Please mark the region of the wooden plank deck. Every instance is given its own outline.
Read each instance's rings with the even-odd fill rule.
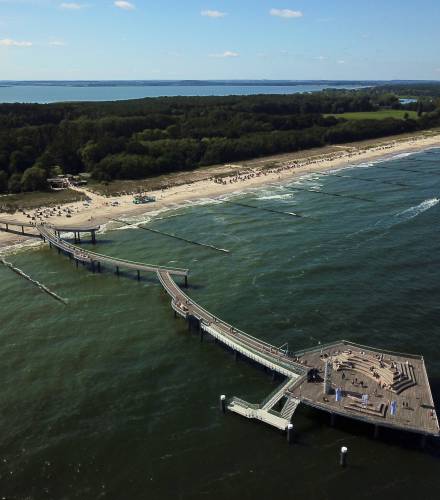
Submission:
[[[330,346],[303,353],[299,356],[299,360],[305,367],[318,369],[322,378],[324,377],[324,364],[327,359],[332,364],[341,357],[341,353],[351,352],[351,359],[359,360],[359,365],[354,364],[354,369],[333,369],[331,375],[331,394],[324,394],[323,382],[309,382],[305,380],[290,390],[291,396],[300,398],[303,403],[328,412],[359,420],[380,426],[396,428],[423,434],[439,436],[440,432],[423,357],[388,352],[366,347],[344,341]],[[373,376],[368,366],[376,366],[380,357],[386,365],[394,362],[399,366],[409,366],[413,369],[415,384],[408,387],[398,394],[388,383],[386,387],[379,386],[380,379]],[[335,388],[342,388],[343,398],[337,402],[334,392]],[[390,409],[391,400],[397,403],[396,415],[392,415]],[[368,406],[362,405],[361,399],[363,394],[368,394]],[[376,412],[382,406],[382,412]]]

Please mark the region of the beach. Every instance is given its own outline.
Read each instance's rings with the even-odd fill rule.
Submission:
[[[171,209],[197,200],[215,198],[225,195],[278,182],[284,182],[309,173],[339,169],[347,166],[366,163],[380,159],[423,150],[440,146],[440,133],[426,132],[409,137],[392,137],[374,141],[367,141],[298,152],[269,157],[227,165],[210,167],[172,176],[176,177],[180,175],[180,183],[162,189],[151,191],[147,194],[156,198],[154,203],[137,205],[133,204],[133,193],[114,196],[110,198],[86,188],[72,187],[84,194],[88,201],[70,203],[56,209],[44,207],[26,212],[26,216],[18,212],[13,215],[0,212],[0,217],[11,218],[22,221],[34,220],[58,225],[91,223],[102,225],[113,219],[135,216],[153,211]],[[31,238],[1,231],[0,236],[0,248],[12,247]]]

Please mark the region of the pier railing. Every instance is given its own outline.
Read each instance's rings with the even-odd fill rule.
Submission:
[[[376,352],[379,354],[384,354],[393,356],[397,356],[421,360],[423,360],[423,356],[413,354],[403,353],[385,349],[377,348],[355,343],[347,340],[341,340],[343,341],[338,341],[320,344],[315,347],[308,348],[297,351],[294,352],[294,356],[299,357],[307,353],[308,354],[321,351],[322,350],[326,350],[334,346],[340,346],[342,342],[344,346],[365,350],[368,350]]]
[[[92,262],[98,262],[105,263],[119,267],[123,267],[140,271],[154,272],[163,271],[172,274],[187,277],[190,271],[186,269],[140,263],[126,259],[122,259],[104,255],[88,250],[86,251],[82,248],[72,244],[56,236],[51,227],[44,225],[36,225],[35,227],[43,238],[61,250],[75,257],[76,252],[86,253]]]

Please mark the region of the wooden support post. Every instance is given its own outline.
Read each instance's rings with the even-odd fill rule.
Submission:
[[[189,276],[185,275],[185,286],[187,289],[188,285],[188,277]]]
[[[202,328],[200,331],[200,341],[202,344],[204,336],[204,332]]]
[[[425,449],[427,441],[427,435],[425,434],[423,434],[421,438],[421,442],[420,445],[422,449]]]
[[[380,427],[377,425],[375,425],[374,428],[374,439],[377,439],[379,436],[379,431]]]
[[[92,244],[96,244],[96,231],[92,231],[91,233],[92,237]]]
[[[9,225],[7,223],[6,225],[6,231],[10,230],[9,229]]]
[[[294,430],[292,422],[287,425],[286,434],[287,432],[287,441],[290,445],[293,441],[294,437]]]
[[[81,243],[80,231],[79,233],[78,231],[78,242]]]
[[[92,272],[95,273],[95,264],[93,260],[91,263],[92,268]]]
[[[116,273],[118,277],[119,275],[119,268],[120,267],[116,266]]]
[[[78,233],[74,232],[74,243],[76,244],[78,242],[77,239],[77,234]]]
[[[77,269],[79,264],[77,259],[75,259],[75,260],[76,267]]]
[[[336,419],[336,415],[333,413],[331,413],[330,416],[330,425],[333,427],[335,424]]]
[[[101,264],[99,260],[97,263],[98,272],[100,273],[101,271]]]
[[[234,357],[235,361],[238,361],[238,352],[236,349],[234,352]]]
[[[24,226],[22,226],[22,234],[24,234]]]
[[[345,467],[346,467],[347,463],[347,460],[348,448],[344,446],[340,448],[340,458],[339,463],[340,461],[340,466]]]
[[[140,272],[141,271],[137,270],[137,280],[140,281]]]
[[[226,397],[225,395],[221,395],[220,398],[220,409],[224,415],[226,412]]]

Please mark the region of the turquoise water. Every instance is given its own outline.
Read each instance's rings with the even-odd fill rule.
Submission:
[[[236,362],[228,351],[187,331],[184,321],[174,319],[168,299],[153,275],[138,283],[134,274],[117,277],[109,271],[98,275],[84,268],[76,269],[68,259],[45,247],[11,254],[6,258],[70,302],[65,307],[5,268],[0,268],[0,374],[1,378],[0,493],[7,498],[52,499],[186,499],[339,498],[342,490],[347,497],[366,498],[436,498],[440,489],[438,444],[431,442],[424,452],[413,437],[385,430],[377,442],[370,427],[341,419],[332,429],[325,415],[300,407],[293,418],[298,442],[290,447],[278,431],[231,414],[223,416],[217,407],[219,394],[236,395],[257,403],[277,385],[264,371],[242,360]],[[140,261],[191,268],[189,294],[213,312],[251,334],[278,345],[288,342],[291,351],[343,338],[380,347],[424,355],[435,399],[440,395],[440,273],[439,269],[440,153],[438,149],[345,170],[344,175],[405,183],[407,188],[340,177],[312,175],[281,186],[253,190],[228,199],[283,211],[298,211],[314,219],[302,219],[220,203],[201,203],[139,219],[152,227],[231,250],[228,255],[134,228],[108,227],[98,238],[97,251]],[[296,185],[337,193],[350,193],[372,201],[363,201],[288,190]],[[349,468],[337,467],[339,446],[349,446]]]
[[[21,102],[26,103],[46,103],[70,101],[107,101],[133,99],[148,97],[173,96],[211,96],[269,94],[289,94],[305,92],[316,92],[333,86],[329,84],[310,84],[290,86],[272,85],[214,85],[183,85],[121,86],[101,86],[95,87],[64,85],[21,85],[0,86],[0,102],[9,103]],[[358,86],[338,86],[338,88],[358,88]]]

